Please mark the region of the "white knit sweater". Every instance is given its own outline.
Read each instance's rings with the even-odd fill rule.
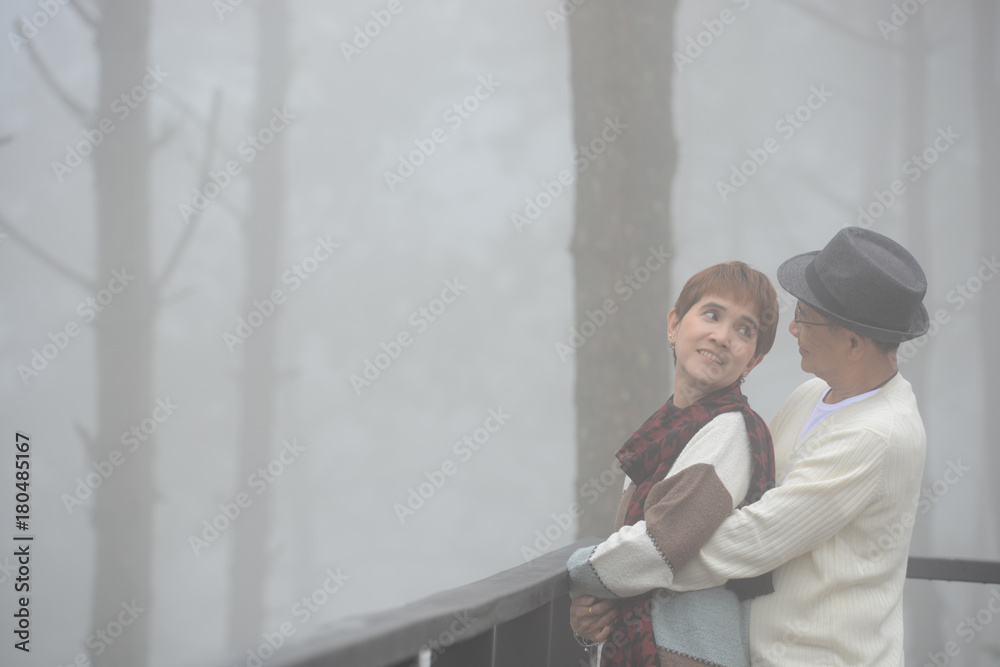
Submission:
[[[798,439],[804,424],[828,384],[815,378],[797,388],[770,425],[774,442],[778,485],[758,502],[733,512],[697,555],[678,573],[669,588],[680,591],[714,587],[731,578],[752,577],[774,569],[775,592],[752,601],[750,628],[751,665],[808,665],[896,667],[903,665],[903,626],[902,595],[909,547],[925,457],[926,436],[910,384],[898,374],[875,395],[836,412],[813,429],[801,443]]]

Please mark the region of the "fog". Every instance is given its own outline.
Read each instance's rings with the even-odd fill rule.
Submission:
[[[347,617],[395,607],[509,568],[610,526],[621,477],[600,475],[623,440],[671,394],[665,315],[687,277],[713,263],[741,259],[771,276],[792,255],[821,248],[842,226],[861,225],[897,239],[919,259],[927,275],[930,334],[900,348],[901,373],[914,384],[928,436],[924,499],[910,554],[1000,560],[997,429],[995,328],[1000,323],[999,196],[1000,19],[991,1],[804,0],[597,4],[598,0],[511,0],[507,2],[310,0],[5,0],[0,10],[6,45],[0,49],[0,390],[0,511],[10,527],[0,543],[2,665],[230,665],[264,634],[290,621],[300,643]],[[951,640],[961,648],[953,664],[980,666],[1000,663],[1000,621],[966,636],[957,627],[988,604],[991,585],[907,583],[907,664],[922,664]],[[743,388],[752,406],[767,420],[804,379],[784,304],[774,348]],[[30,541],[30,654],[15,649],[16,575],[18,535]],[[16,482],[28,481],[28,520],[20,529]],[[16,454],[26,441],[31,476],[16,478]],[[301,602],[327,584],[322,606]]]

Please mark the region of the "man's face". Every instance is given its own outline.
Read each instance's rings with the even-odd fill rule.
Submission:
[[[840,351],[842,329],[834,324],[802,301],[798,301],[794,318],[789,325],[789,331],[798,340],[802,370],[822,378],[829,377],[829,371],[839,366],[843,361]]]

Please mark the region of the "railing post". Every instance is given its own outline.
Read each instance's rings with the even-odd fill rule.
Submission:
[[[550,639],[552,628],[552,604],[548,603],[501,625],[496,628],[496,640],[493,667],[549,667]]]
[[[574,638],[569,623],[569,611],[571,600],[568,594],[555,598],[551,604],[553,612],[553,621],[550,645],[550,656],[549,663],[550,667],[588,667],[590,663],[587,654]]]
[[[494,663],[494,654],[495,638],[497,627],[493,629],[451,646],[433,663],[433,667],[492,667]]]

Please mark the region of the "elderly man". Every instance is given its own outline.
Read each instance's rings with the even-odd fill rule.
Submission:
[[[922,302],[927,282],[916,259],[896,242],[868,230],[852,227],[841,230],[821,251],[796,256],[780,265],[777,280],[798,302],[789,330],[798,340],[802,369],[817,376],[795,390],[772,422],[777,486],[756,502],[732,513],[697,555],[677,572],[668,588],[678,591],[703,589],[773,571],[773,593],[752,599],[749,626],[752,665],[854,665],[896,667],[904,665],[902,592],[925,455],[926,437],[911,386],[898,372],[895,352],[899,343],[926,333],[929,319]],[[578,633],[593,640],[610,638],[615,602],[583,597],[574,601],[570,617]]]

